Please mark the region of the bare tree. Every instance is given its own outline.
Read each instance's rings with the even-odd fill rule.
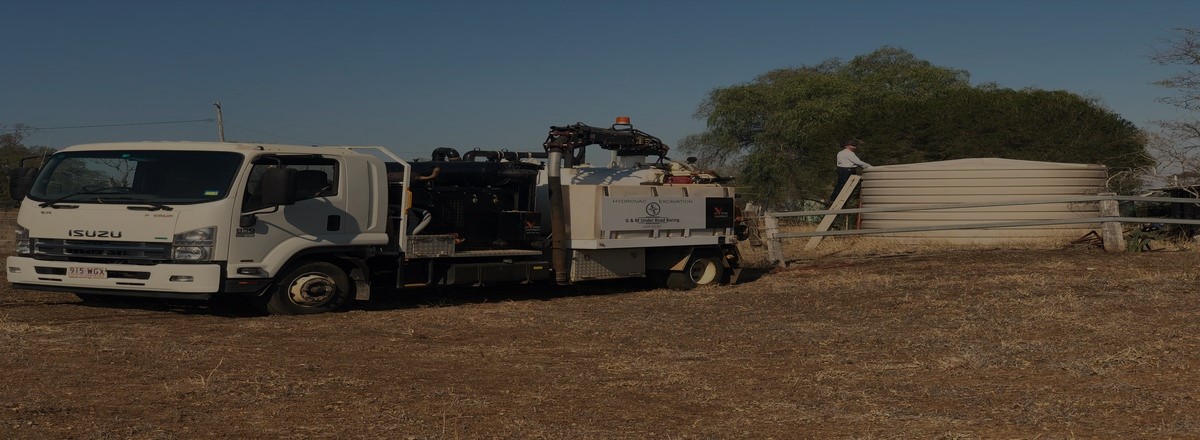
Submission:
[[[1175,38],[1164,41],[1168,46],[1155,52],[1150,59],[1163,66],[1172,67],[1180,67],[1179,71],[1169,78],[1156,82],[1157,85],[1175,89],[1179,92],[1179,95],[1161,98],[1160,101],[1171,104],[1186,110],[1200,110],[1200,28],[1177,28]]]
[[[10,126],[0,125],[0,148],[13,148],[24,147],[23,143],[25,139],[34,133],[36,129],[24,123],[15,123]]]
[[[1166,46],[1156,51],[1151,57],[1153,61],[1162,66],[1174,69],[1174,74],[1154,84],[1175,90],[1174,95],[1159,98],[1160,101],[1193,113],[1180,120],[1160,121],[1159,125],[1173,139],[1180,142],[1179,148],[1191,150],[1200,147],[1200,121],[1196,112],[1200,112],[1200,28],[1176,28],[1174,37],[1163,42]]]
[[[1173,95],[1160,97],[1159,101],[1176,107],[1187,112],[1181,119],[1156,121],[1160,129],[1156,134],[1151,132],[1147,149],[1159,163],[1153,170],[1147,170],[1146,175],[1156,186],[1193,187],[1200,185],[1200,28],[1175,28],[1172,37],[1163,41],[1163,46],[1152,54],[1150,60],[1172,70],[1172,75],[1153,84],[1174,90]]]

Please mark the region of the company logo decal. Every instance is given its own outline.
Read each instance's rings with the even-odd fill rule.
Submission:
[[[71,237],[103,238],[121,238],[123,234],[119,231],[89,230],[76,229],[74,230],[69,230],[67,234]]]
[[[632,223],[644,225],[662,225],[675,223],[679,223],[683,220],[677,217],[673,217],[663,214],[664,209],[660,203],[656,201],[646,203],[644,207],[644,212],[648,215],[641,217],[630,217],[625,219],[625,223]],[[662,201],[662,203],[680,203],[681,201]],[[690,204],[690,201],[683,201],[681,202]]]

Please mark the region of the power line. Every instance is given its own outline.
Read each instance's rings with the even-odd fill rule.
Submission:
[[[138,122],[88,125],[62,126],[43,127],[33,126],[24,126],[35,131],[48,131],[64,129],[75,129],[98,128],[155,125],[177,124],[194,123],[209,123],[217,121],[213,118],[202,119],[163,121]],[[226,124],[249,131],[274,137],[286,139],[306,144],[318,144],[318,143],[277,134],[251,128],[230,122],[225,121]]]
[[[40,127],[28,127],[36,130],[78,129],[85,128],[97,128],[110,127],[131,126],[154,125],[190,123],[209,122],[214,122],[216,119],[209,118],[207,119],[183,120],[171,121],[138,122],[130,123],[122,123],[74,126]]]
[[[305,144],[314,145],[319,144],[319,143],[301,139],[294,138],[277,134],[272,133],[254,129],[236,124],[225,120],[225,124],[236,127],[253,132],[266,135],[290,140],[298,142]]]

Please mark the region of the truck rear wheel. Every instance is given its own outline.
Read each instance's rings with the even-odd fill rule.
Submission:
[[[667,287],[676,290],[689,290],[699,286],[718,285],[723,277],[724,268],[719,260],[707,256],[692,257],[682,271],[672,272],[667,276],[666,283]]]
[[[352,294],[348,277],[342,269],[333,264],[325,262],[310,262],[298,266],[281,279],[280,283],[269,291],[265,304],[265,312],[272,314],[283,314],[287,315],[320,313],[338,310],[346,303]]]

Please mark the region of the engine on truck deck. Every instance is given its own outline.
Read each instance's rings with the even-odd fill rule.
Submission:
[[[437,149],[431,162],[411,162],[412,183],[410,188],[412,195],[412,206],[409,211],[408,230],[409,235],[432,234],[457,234],[457,248],[463,250],[516,249],[532,249],[535,242],[541,240],[541,216],[534,211],[539,164],[504,160],[491,152],[472,151],[460,159],[457,151],[450,149]],[[389,208],[398,213],[400,208],[402,186],[389,186]],[[396,163],[388,163],[389,180],[397,180],[393,176],[402,178],[403,167]],[[482,156],[485,161],[475,161]]]

